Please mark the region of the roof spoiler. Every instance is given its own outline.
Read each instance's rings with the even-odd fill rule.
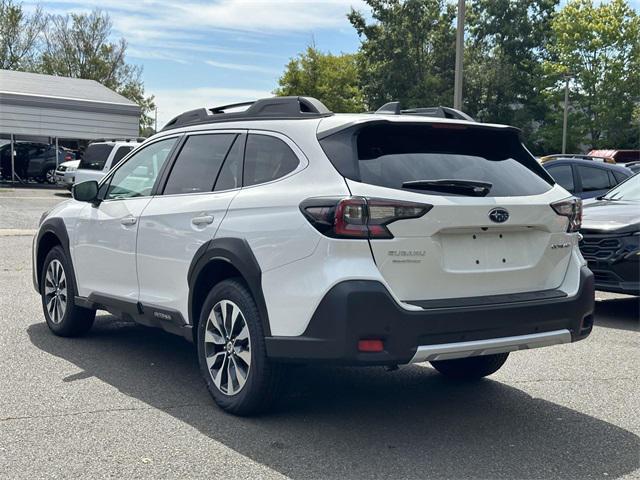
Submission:
[[[473,118],[462,111],[448,107],[439,106],[437,107],[423,107],[408,109],[402,109],[399,101],[393,101],[385,104],[373,113],[378,114],[405,115],[413,115],[463,120],[475,122]]]

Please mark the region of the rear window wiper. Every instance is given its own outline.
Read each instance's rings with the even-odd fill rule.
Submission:
[[[407,181],[402,184],[402,188],[411,189],[426,190],[470,196],[486,196],[490,191],[493,185],[492,183],[479,181],[446,179],[440,179],[436,180],[423,180]]]

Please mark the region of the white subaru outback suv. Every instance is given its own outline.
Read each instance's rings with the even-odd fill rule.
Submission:
[[[555,182],[522,145],[516,128],[465,121],[463,115],[445,108],[402,111],[394,104],[375,114],[333,114],[320,101],[302,96],[257,100],[241,112],[238,105],[191,111],[181,115],[122,160],[104,179],[74,185],[72,199],[44,215],[33,246],[34,286],[41,295],[45,320],[55,335],[81,335],[91,328],[97,309],[108,310],[145,325],[159,327],[196,342],[201,372],[216,403],[234,414],[251,414],[266,408],[276,396],[285,363],[322,362],[347,365],[394,365],[429,361],[441,374],[462,379],[483,377],[499,370],[510,352],[585,339],[593,327],[594,280],[578,249],[581,203]]]

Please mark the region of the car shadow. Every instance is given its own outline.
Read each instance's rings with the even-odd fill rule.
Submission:
[[[640,297],[630,297],[601,300],[596,301],[595,306],[595,325],[602,327],[634,331],[640,331]]]
[[[294,368],[287,377],[288,390],[274,412],[260,417],[238,418],[224,413],[214,405],[200,377],[193,345],[178,337],[101,315],[89,335],[76,339],[59,338],[51,334],[43,322],[28,327],[29,340],[40,350],[73,363],[83,371],[63,379],[69,382],[93,376],[121,391],[194,427],[203,434],[264,465],[294,479],[311,478],[561,478],[620,477],[640,467],[638,437],[622,428],[562,406],[531,396],[516,388],[488,379],[468,384],[450,382],[423,366],[409,366],[390,373],[379,367],[362,369],[306,367]]]

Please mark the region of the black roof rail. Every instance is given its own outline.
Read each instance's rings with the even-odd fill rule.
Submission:
[[[410,115],[428,116],[430,117],[447,118],[470,121],[474,122],[475,121],[472,117],[461,111],[453,108],[440,106],[436,107],[423,107],[408,109],[401,109],[400,102],[396,101],[392,102],[388,102],[374,112],[375,114]]]
[[[286,96],[261,99],[251,102],[245,102],[213,107],[208,109],[202,108],[186,112],[170,120],[162,130],[167,130],[180,127],[205,123],[213,123],[225,121],[257,120],[272,119],[297,119],[329,116],[334,114],[324,104],[315,98],[298,96]],[[238,112],[227,112],[225,111],[245,106],[249,108]]]

